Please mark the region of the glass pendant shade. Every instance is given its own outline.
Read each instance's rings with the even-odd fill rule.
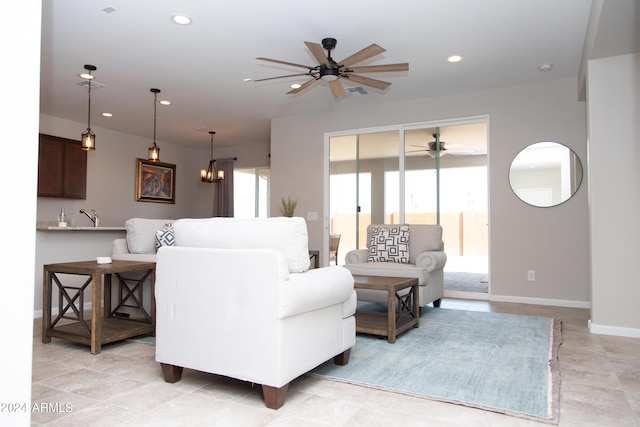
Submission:
[[[156,127],[157,105],[157,94],[161,92],[160,89],[153,88],[149,90],[154,94],[154,110],[153,133],[153,144],[148,150],[148,160],[156,162],[160,160],[160,150],[156,143]]]
[[[81,146],[82,150],[88,150],[86,151],[95,150],[95,135],[93,131],[89,128],[83,133],[82,132]]]
[[[82,133],[81,142],[81,149],[83,150],[90,151],[95,150],[95,133],[91,130],[90,126],[91,110],[91,93],[92,81],[93,77],[91,72],[96,70],[97,67],[90,65],[84,65],[84,68],[89,72],[82,75],[87,79],[88,93],[88,125],[86,131]]]
[[[152,161],[159,161],[160,151],[159,147],[157,146],[155,142],[154,143],[148,150],[148,159]]]

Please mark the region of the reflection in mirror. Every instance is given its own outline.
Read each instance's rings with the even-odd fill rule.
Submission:
[[[509,174],[510,185],[516,195],[523,201],[528,204],[539,207],[549,207],[558,205],[568,200],[578,189],[582,180],[583,172],[580,160],[572,150],[561,144],[554,142],[541,142],[530,145],[519,152],[512,162]]]

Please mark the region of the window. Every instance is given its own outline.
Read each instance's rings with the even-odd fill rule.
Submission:
[[[270,169],[257,168],[255,169],[240,169],[234,170],[234,216],[238,218],[250,218],[254,217],[267,218],[268,214],[270,193]]]

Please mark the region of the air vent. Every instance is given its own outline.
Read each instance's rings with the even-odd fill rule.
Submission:
[[[84,80],[85,81],[77,82],[76,85],[89,89],[88,88],[90,83],[92,90],[97,89],[99,89],[105,87],[105,85],[94,81]]]
[[[362,87],[351,87],[346,89],[349,94],[350,95],[355,96],[366,95],[369,93]]]

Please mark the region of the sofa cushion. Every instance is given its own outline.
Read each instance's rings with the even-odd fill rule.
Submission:
[[[173,225],[170,223],[166,223],[162,230],[156,231],[155,242],[156,250],[163,246],[174,246],[175,240]]]
[[[131,218],[126,221],[125,224],[127,244],[129,252],[133,254],[155,254],[156,250],[155,241],[156,231],[164,229],[165,224],[174,222],[174,220],[168,219]]]
[[[443,231],[441,225],[431,224],[409,224],[410,241],[409,256],[411,264],[415,264],[418,256],[422,253],[428,251],[444,251],[444,245],[442,239]],[[371,232],[374,227],[380,227],[389,228],[399,226],[392,224],[370,224],[367,228],[367,249],[370,245]]]
[[[305,220],[300,217],[276,217],[272,218],[217,218],[195,219],[181,219],[174,222],[175,246],[197,247],[227,249],[272,249],[279,250],[285,256],[290,273],[304,272],[309,269],[310,262],[309,258],[307,229]]]
[[[384,262],[409,263],[409,225],[398,225],[393,227],[372,227],[369,245],[369,251],[368,262]]]

